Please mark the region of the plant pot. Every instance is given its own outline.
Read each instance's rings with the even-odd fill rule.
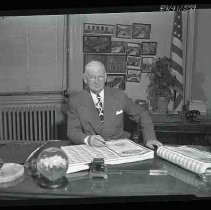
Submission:
[[[169,99],[166,97],[158,97],[157,100],[157,110],[155,111],[162,112],[168,112],[168,107]]]

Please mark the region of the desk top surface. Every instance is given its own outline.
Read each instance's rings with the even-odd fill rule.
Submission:
[[[108,169],[108,178],[105,180],[92,181],[89,177],[88,171],[84,171],[66,175],[68,183],[65,187],[56,189],[47,189],[39,187],[34,179],[26,173],[22,178],[13,182],[6,184],[0,186],[0,198],[12,199],[39,198],[67,198],[76,199],[80,198],[79,202],[86,198],[96,198],[117,197],[120,199],[123,195],[130,198],[135,197],[140,199],[149,196],[158,196],[158,199],[162,199],[166,196],[175,196],[174,200],[180,196],[189,196],[196,198],[211,198],[211,180],[206,183],[198,176],[174,165],[157,157],[153,159],[133,163],[109,166]],[[6,162],[24,163],[29,154],[39,145],[27,143],[29,144],[5,144],[0,145],[0,157]],[[155,169],[164,169],[164,168],[168,170],[168,175],[150,175],[148,170]],[[67,142],[63,141],[60,145],[67,145]],[[202,148],[211,151],[211,147]]]

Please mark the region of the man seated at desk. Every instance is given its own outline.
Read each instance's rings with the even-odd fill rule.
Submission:
[[[87,144],[91,146],[104,146],[106,140],[125,138],[129,138],[130,134],[122,129],[124,128],[123,120],[123,112],[127,113],[131,119],[137,123],[141,122],[143,129],[143,137],[146,146],[152,149],[156,146],[160,146],[161,144],[156,138],[151,118],[145,109],[135,103],[122,91],[115,88],[105,87],[107,75],[104,65],[100,62],[96,61],[90,61],[85,67],[85,71],[83,79],[89,90],[84,90],[70,98],[70,101],[68,113],[67,134],[68,138],[75,144]]]

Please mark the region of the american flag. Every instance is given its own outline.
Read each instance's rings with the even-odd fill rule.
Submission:
[[[183,63],[183,58],[182,39],[182,12],[180,11],[176,11],[174,15],[173,28],[172,35],[171,52],[172,66],[171,64],[172,75],[176,78],[174,90],[175,92],[175,98],[173,106],[174,111],[175,110],[180,110],[182,109],[183,101],[183,81],[184,75],[182,63]]]

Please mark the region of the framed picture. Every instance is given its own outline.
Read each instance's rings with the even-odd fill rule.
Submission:
[[[130,39],[131,37],[131,30],[132,26],[130,25],[117,24],[116,27],[116,37],[119,38],[123,38]]]
[[[109,36],[84,36],[83,39],[83,52],[86,53],[109,53],[111,50],[111,37]]]
[[[128,42],[127,45],[127,55],[129,56],[133,56],[140,57],[141,55],[141,44],[140,43],[136,43]]]
[[[151,24],[134,23],[133,23],[132,26],[132,38],[135,39],[150,39],[151,28]]]
[[[84,65],[84,72],[85,70],[85,65],[89,63],[91,61],[98,61],[104,64],[104,65],[106,69],[107,62],[106,64],[107,59],[106,55],[98,54],[86,54],[85,52],[84,57],[84,63],[83,61]]]
[[[134,70],[130,69],[127,69],[127,74],[126,81],[129,82],[133,82],[140,83],[141,79],[141,71]]]
[[[142,55],[156,55],[157,46],[157,42],[142,42]]]
[[[89,35],[93,35],[91,34],[96,35],[94,34],[103,35],[109,35],[114,36],[115,30],[115,25],[101,24],[100,24],[84,23],[84,34]]]
[[[125,90],[125,77],[126,77],[125,75],[115,74],[107,74],[107,78],[106,85],[107,86],[114,88],[119,88],[117,89]]]
[[[131,56],[127,56],[127,60],[126,65],[127,68],[132,69],[141,70],[141,58],[139,57]]]
[[[126,54],[126,42],[122,41],[111,41],[111,53]]]
[[[107,55],[106,67],[107,73],[126,73],[126,55]]]
[[[142,72],[150,73],[151,72],[151,68],[153,64],[154,60],[154,58],[152,57],[142,57],[142,61],[141,68]]]

